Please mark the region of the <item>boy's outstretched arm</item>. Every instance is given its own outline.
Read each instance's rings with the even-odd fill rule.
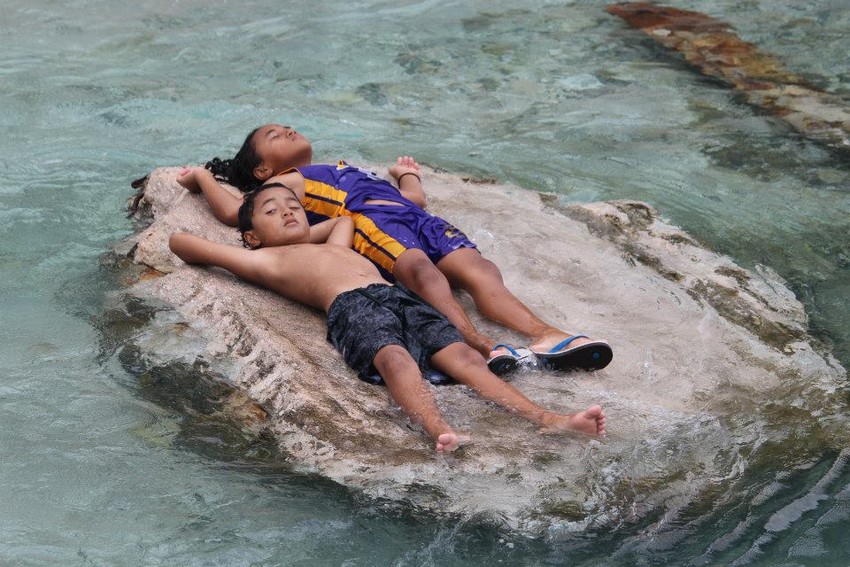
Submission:
[[[234,195],[225,189],[214,177],[210,171],[202,167],[194,167],[182,169],[177,178],[178,183],[194,194],[202,193],[206,199],[215,218],[226,225],[236,227],[238,223],[238,211],[243,201],[242,197]]]
[[[260,279],[259,264],[253,251],[234,246],[213,242],[201,237],[186,233],[174,233],[169,240],[170,250],[187,263],[217,266],[223,268],[244,279],[257,283]]]
[[[339,245],[347,248],[351,248],[353,244],[354,228],[353,220],[349,217],[337,217],[317,224],[310,227],[310,242],[315,244],[326,243]]]

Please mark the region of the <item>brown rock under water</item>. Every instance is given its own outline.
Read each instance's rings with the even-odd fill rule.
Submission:
[[[766,110],[782,118],[803,135],[844,152],[850,151],[850,106],[846,100],[810,85],[800,76],[783,68],[782,63],[774,57],[761,51],[754,45],[740,39],[730,25],[705,14],[642,2],[609,5],[605,10],[623,19],[631,26],[641,30],[658,42],[683,54],[685,60],[705,75],[717,78],[742,93],[748,103]]]

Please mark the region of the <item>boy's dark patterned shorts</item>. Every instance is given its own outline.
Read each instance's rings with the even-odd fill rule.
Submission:
[[[397,285],[372,284],[365,288],[361,288],[340,294],[333,302],[327,313],[328,340],[342,355],[348,365],[362,375],[374,374],[373,360],[379,350],[386,345],[400,345],[405,347],[423,371],[428,370],[428,361],[433,354],[455,342],[463,342],[462,337],[455,327],[442,314],[411,292]]]

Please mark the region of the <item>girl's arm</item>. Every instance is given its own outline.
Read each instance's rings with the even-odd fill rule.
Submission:
[[[211,172],[202,167],[195,167],[182,170],[178,176],[177,182],[191,192],[203,194],[206,199],[215,218],[226,225],[236,227],[238,223],[238,211],[243,201],[243,197],[234,195],[227,190],[216,180]]]
[[[353,244],[354,228],[353,220],[349,217],[337,217],[311,226],[310,231],[310,243],[326,243],[339,245],[347,248],[351,248]]]
[[[424,209],[427,205],[426,198],[421,181],[421,170],[419,164],[411,156],[403,156],[398,158],[396,164],[390,167],[388,170],[390,174],[396,181],[400,194],[407,199]]]
[[[405,175],[398,180],[398,187],[401,194],[410,201],[424,209],[427,205],[425,194],[421,182],[420,177],[416,174],[411,173],[410,175]]]

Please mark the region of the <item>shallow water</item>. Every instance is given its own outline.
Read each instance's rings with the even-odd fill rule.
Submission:
[[[785,277],[809,310],[812,332],[850,365],[850,267],[848,169],[846,158],[799,137],[779,120],[742,105],[732,92],[702,77],[603,10],[604,3],[516,0],[507,7],[479,1],[315,2],[305,11],[302,3],[166,1],[38,1],[0,3],[4,17],[0,48],[0,222],[0,437],[0,565],[468,565],[667,564],[846,565],[850,557],[841,541],[850,523],[850,469],[845,452],[772,448],[771,466],[754,466],[707,509],[589,532],[528,539],[501,531],[484,520],[438,520],[383,503],[367,502],[333,484],[289,470],[266,440],[249,438],[216,415],[215,392],[201,389],[193,400],[157,387],[157,376],[138,376],[110,340],[100,340],[108,293],[120,286],[100,264],[104,252],[134,229],[124,214],[130,180],[156,167],[230,156],[251,127],[270,120],[294,124],[312,140],[318,158],[385,164],[403,152],[433,166],[561,194],[565,202],[621,198],[646,200],[696,237],[748,267],[766,263]],[[733,22],[740,34],[830,91],[846,95],[850,86],[850,5],[828,0],[797,5],[757,1],[674,2]]]

